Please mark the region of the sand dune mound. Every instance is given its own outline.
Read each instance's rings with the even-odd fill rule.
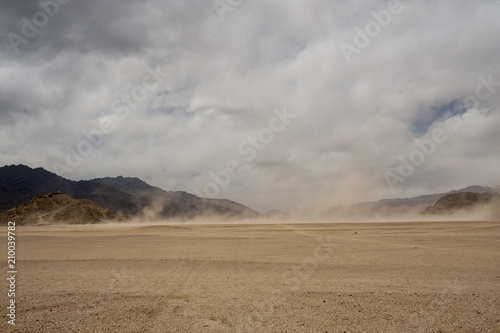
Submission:
[[[443,197],[437,200],[435,204],[426,208],[423,213],[425,215],[436,215],[451,214],[485,207],[496,208],[500,205],[500,194],[494,193],[482,193],[460,192],[443,196]]]
[[[77,200],[65,194],[54,192],[36,198],[26,203],[20,205],[1,214],[1,221],[15,221],[19,225],[54,223],[77,224],[91,224],[100,223],[109,220],[113,220],[117,218],[116,214],[112,211],[101,207],[86,199]]]

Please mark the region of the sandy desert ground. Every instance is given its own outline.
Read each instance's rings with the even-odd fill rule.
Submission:
[[[3,313],[0,331],[31,332],[476,332],[500,332],[500,222],[409,222],[403,223],[228,225],[146,225],[30,226],[17,228],[18,273],[17,278],[17,325],[13,329]],[[1,269],[7,272],[6,227],[3,227]],[[8,300],[4,281],[0,300],[5,313]]]

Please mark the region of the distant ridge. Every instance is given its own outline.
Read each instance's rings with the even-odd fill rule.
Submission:
[[[395,206],[399,206],[404,205],[409,206],[413,206],[425,204],[431,204],[435,202],[442,197],[446,195],[460,192],[483,193],[494,193],[498,192],[498,191],[490,187],[475,185],[460,189],[449,191],[444,193],[440,193],[407,198],[401,199],[400,198],[394,199],[382,199],[377,202],[384,205]]]
[[[400,217],[403,218],[410,216],[419,216],[428,206],[433,204],[441,198],[447,195],[461,192],[482,193],[497,193],[498,186],[494,188],[485,186],[474,185],[468,187],[443,193],[439,193],[406,198],[384,199],[368,202],[364,202],[348,205],[337,205],[329,207],[318,212],[312,211],[306,211],[305,215],[312,214],[346,220],[381,218],[391,217],[396,218]]]
[[[433,205],[429,206],[423,211],[422,215],[439,215],[456,213],[460,211],[469,211],[483,204],[483,206],[493,204],[498,208],[500,208],[500,194],[496,193],[485,193],[463,192],[459,192],[457,193],[449,194],[444,196],[438,200]]]
[[[264,212],[264,217],[276,219],[287,219],[291,217],[291,214],[287,212],[282,211],[277,209],[274,209],[270,210],[265,213]]]
[[[87,199],[102,207],[109,209],[121,215],[130,216],[142,216],[146,212],[150,218],[174,218],[189,219],[201,216],[248,218],[255,218],[260,216],[261,214],[241,204],[229,200],[200,198],[192,194],[180,191],[166,191],[148,184],[138,178],[124,177],[110,177],[93,179],[88,181],[72,181],[59,176],[42,168],[34,169],[24,165],[8,165],[0,168],[0,212],[5,211],[47,193],[60,191],[76,199]]]

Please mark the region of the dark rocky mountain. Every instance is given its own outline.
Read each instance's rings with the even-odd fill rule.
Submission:
[[[444,196],[438,200],[432,205],[427,207],[422,214],[425,215],[434,215],[453,214],[453,213],[470,211],[475,208],[479,208],[479,206],[483,206],[491,205],[491,208],[500,208],[500,194],[496,193],[484,193],[462,192],[450,194]]]
[[[115,221],[119,219],[113,211],[101,207],[86,199],[74,199],[65,194],[57,192],[43,195],[0,214],[0,220],[3,224],[9,221],[16,221],[16,225],[27,225],[53,223],[76,224],[91,224],[100,223],[108,221]]]
[[[119,176],[112,178],[113,177],[99,178],[90,180],[90,182],[98,183],[107,186],[112,186],[122,191],[133,193],[141,193],[141,192],[154,190],[163,191],[159,188],[150,185],[138,178],[132,177],[125,177]]]
[[[202,215],[207,216],[254,218],[260,216],[261,214],[241,204],[225,199],[219,199],[201,198],[195,195],[181,191],[165,191],[157,187],[152,186],[137,178],[122,177],[121,176],[114,178],[102,178],[90,180],[90,182],[109,187],[113,187],[138,199],[141,210],[147,207],[160,217],[181,217],[189,219]]]
[[[0,213],[32,199],[47,193],[60,191],[76,199],[87,199],[102,207],[109,209],[121,215],[130,216],[140,216],[146,213],[152,218],[179,218],[188,219],[200,216],[231,217],[253,218],[261,215],[261,214],[243,205],[228,200],[200,198],[192,194],[180,191],[165,191],[157,187],[152,186],[137,178],[120,177],[112,178],[101,178],[88,181],[72,181],[40,168],[33,169],[23,165],[12,165],[0,167]]]

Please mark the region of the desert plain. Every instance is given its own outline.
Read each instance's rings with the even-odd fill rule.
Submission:
[[[7,282],[4,278],[0,301],[4,312],[0,326],[1,332],[404,332],[500,332],[500,222],[464,221],[459,222],[211,224],[127,224],[19,226],[16,230],[17,263],[16,326],[7,324]],[[6,226],[1,231],[3,254],[0,265],[7,274]]]

